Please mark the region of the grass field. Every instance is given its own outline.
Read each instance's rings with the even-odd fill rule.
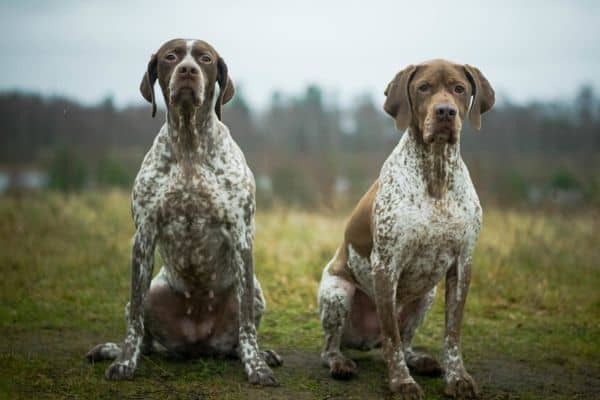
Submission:
[[[256,270],[269,304],[260,331],[261,346],[277,350],[285,358],[285,365],[275,370],[282,387],[260,389],[246,383],[241,365],[235,360],[208,359],[192,360],[169,359],[159,355],[142,358],[134,382],[106,382],[102,376],[108,363],[89,365],[82,359],[86,351],[98,342],[121,340],[125,331],[123,308],[128,296],[130,239],[134,230],[129,215],[128,195],[117,191],[69,196],[47,194],[18,199],[0,198],[0,398],[205,399],[374,399],[388,396],[384,365],[379,351],[349,353],[358,361],[359,377],[349,382],[334,382],[319,362],[321,335],[316,306],[316,291],[322,268],[338,245],[344,221],[342,216],[282,210],[258,214],[255,246]],[[463,348],[466,365],[479,383],[485,399],[600,399],[600,270],[599,213],[591,211],[567,215],[514,212],[485,209],[482,234],[474,258],[474,275],[464,323]],[[443,290],[439,291],[434,307],[416,337],[416,345],[439,353],[443,326]],[[442,399],[443,380],[417,377],[430,399]]]

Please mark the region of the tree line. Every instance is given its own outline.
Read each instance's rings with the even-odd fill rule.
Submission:
[[[240,89],[224,111],[224,121],[244,152],[257,179],[258,201],[264,207],[279,203],[303,207],[345,207],[354,204],[377,176],[383,162],[400,137],[391,120],[382,110],[383,96],[376,100],[366,95],[357,97],[349,106],[343,107],[334,100],[326,97],[319,86],[311,85],[295,96],[274,92],[268,106],[262,111],[253,110]],[[482,131],[476,134],[467,125],[462,136],[462,153],[483,200],[509,205],[536,203],[556,199],[557,194],[572,193],[565,199],[579,203],[600,204],[600,177],[597,171],[600,164],[600,102],[590,87],[583,86],[574,98],[558,102],[537,102],[517,104],[505,99],[500,101],[493,110],[484,116]],[[16,92],[0,93],[0,168],[5,170],[35,168],[48,172],[50,188],[65,190],[79,190],[87,188],[113,186],[129,187],[149,146],[164,121],[164,110],[151,119],[149,107],[144,105],[116,108],[110,97],[97,105],[85,106],[69,99]]]

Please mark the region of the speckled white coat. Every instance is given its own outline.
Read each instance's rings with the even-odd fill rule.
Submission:
[[[167,122],[162,127],[145,157],[134,184],[132,196],[132,212],[136,231],[133,242],[132,261],[131,300],[127,308],[127,333],[122,347],[112,343],[98,345],[88,353],[88,359],[95,360],[117,358],[105,373],[108,379],[127,379],[132,377],[142,351],[152,346],[152,339],[169,350],[182,353],[239,355],[250,382],[266,385],[278,384],[268,364],[281,365],[281,359],[272,351],[260,352],[257,340],[257,326],[265,306],[261,288],[254,274],[253,255],[255,196],[255,181],[242,152],[232,138],[227,127],[220,121],[215,108],[220,93],[213,77],[211,82],[196,60],[199,51],[206,51],[214,57],[205,44],[192,53],[197,41],[174,40],[163,46],[186,47],[180,62],[183,73],[174,64],[169,82]],[[188,79],[185,70],[193,72],[194,92],[197,103],[192,109],[186,102],[185,109],[176,102],[179,79]],[[158,275],[151,281],[156,246],[165,263]],[[212,307],[220,300],[222,309],[231,318],[223,320]],[[177,326],[177,334],[165,335],[171,326],[164,326],[165,322]],[[154,292],[161,311],[155,311],[157,305],[151,301]],[[212,94],[212,101],[204,101],[207,92]],[[147,324],[148,314],[154,318],[153,324]]]
[[[397,282],[397,304],[402,305],[422,296],[434,288],[454,263],[458,262],[459,269],[470,260],[479,232],[482,220],[481,207],[467,169],[459,154],[459,144],[432,144],[440,147],[424,153],[407,131],[383,166],[380,176],[380,188],[375,198],[373,215],[374,223],[374,247],[369,266],[384,269],[385,273]],[[445,195],[440,198],[435,198],[429,195],[423,172],[434,168],[423,168],[423,164],[435,163],[439,152],[445,152],[444,165],[440,168],[447,186]],[[350,261],[350,266],[358,276],[373,277],[359,270],[365,263]]]
[[[401,326],[400,341],[386,334],[386,329],[382,325],[382,336],[365,343],[367,348],[382,343],[383,355],[390,367],[390,384],[392,388],[415,383],[407,367],[407,362],[414,361],[419,357],[410,346],[413,334],[432,303],[437,285],[453,269],[456,273],[455,285],[448,285],[447,291],[452,291],[447,307],[451,307],[444,344],[444,365],[446,381],[451,383],[470,378],[464,368],[455,332],[461,321],[455,321],[453,308],[465,298],[468,287],[466,272],[470,272],[471,256],[477,240],[482,221],[482,213],[478,198],[466,167],[460,156],[460,143],[433,143],[425,147],[407,130],[383,166],[379,178],[379,188],[375,196],[372,213],[373,227],[373,247],[370,257],[363,257],[348,243],[347,262],[356,286],[330,273],[331,264],[339,255],[339,250],[324,271],[319,292],[319,301],[326,342],[322,360],[329,365],[346,365],[340,369],[346,372],[356,369],[354,363],[341,354],[342,331],[347,330],[355,287],[365,293],[377,306],[381,321],[388,321],[398,331],[396,318],[406,306],[414,309]],[[439,184],[440,197],[431,196],[428,185],[433,180]]]
[[[384,164],[380,177],[380,188],[374,201],[374,247],[371,255],[372,279],[379,274],[392,282],[398,307],[429,294],[454,265],[457,269],[456,302],[464,301],[463,285],[465,268],[470,268],[472,255],[479,233],[482,221],[482,212],[477,195],[466,167],[459,153],[459,144],[431,144],[436,148],[425,151],[416,144],[410,133],[406,132],[393,152]],[[462,374],[464,370],[456,342],[446,337],[444,341],[444,364],[447,380]],[[446,193],[440,198],[429,196],[424,171],[442,174]],[[364,272],[358,269],[366,264],[349,262],[357,276],[366,276]],[[439,161],[440,153],[444,153],[444,164],[437,167],[433,164]],[[373,281],[364,284],[374,285]],[[431,164],[424,168],[422,164]]]

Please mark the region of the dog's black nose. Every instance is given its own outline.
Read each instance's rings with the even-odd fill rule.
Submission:
[[[435,107],[435,112],[436,116],[439,121],[450,120],[454,119],[457,113],[457,108],[447,103],[443,103],[445,104],[440,104]]]
[[[178,67],[178,74],[181,76],[192,76],[197,75],[199,71],[198,70],[193,64],[183,64]]]

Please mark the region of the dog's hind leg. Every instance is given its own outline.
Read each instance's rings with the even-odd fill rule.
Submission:
[[[325,339],[324,347],[321,356],[324,365],[329,367],[331,376],[337,379],[348,379],[356,375],[357,371],[356,365],[352,360],[345,357],[342,353],[340,347],[346,324],[348,323],[348,317],[351,309],[352,301],[355,291],[355,286],[348,281],[330,273],[330,267],[336,261],[337,255],[335,259],[324,269],[318,293],[318,301],[320,312],[320,320],[324,331]]]
[[[412,349],[411,344],[413,338],[416,330],[421,324],[435,297],[436,289],[435,286],[429,293],[413,302],[403,305],[398,318],[399,327],[404,348],[404,354],[407,365],[411,370],[420,375],[433,376],[440,376],[442,371],[439,362],[433,357],[425,353],[417,352]]]
[[[117,344],[112,342],[106,342],[108,343],[99,344],[92,348],[86,355],[86,359],[90,362],[96,362],[106,360],[113,360],[120,356],[122,352],[121,347]]]

